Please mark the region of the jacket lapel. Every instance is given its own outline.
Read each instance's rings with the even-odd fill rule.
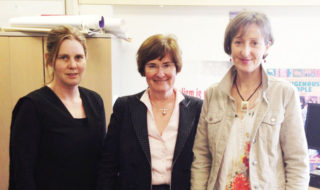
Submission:
[[[174,154],[173,163],[174,164],[177,159],[182,151],[187,140],[193,128],[194,123],[195,121],[195,117],[192,115],[196,114],[190,110],[194,110],[190,108],[190,101],[186,96],[185,98],[180,104],[179,120],[178,133]]]
[[[137,95],[134,100],[130,106],[132,117],[131,116],[133,127],[136,133],[136,135],[141,146],[143,151],[145,154],[149,163],[151,163],[151,159],[149,143],[148,137],[147,124],[147,109],[146,107],[140,100],[141,97],[144,92],[142,92]]]

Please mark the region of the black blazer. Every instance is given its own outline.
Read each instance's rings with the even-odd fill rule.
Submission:
[[[134,95],[118,98],[114,105],[104,146],[102,158],[99,170],[97,188],[99,190],[151,190],[151,160],[147,126],[147,107],[139,100],[144,92],[142,92]],[[180,114],[178,132],[175,148],[172,166],[171,190],[186,190],[190,189],[190,170],[193,159],[193,155],[192,148],[203,101],[195,97],[185,96],[185,99],[180,104]]]

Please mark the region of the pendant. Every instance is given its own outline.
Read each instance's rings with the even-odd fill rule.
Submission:
[[[241,107],[240,107],[242,112],[247,112],[249,108],[249,102],[247,101],[241,101]]]
[[[162,115],[165,116],[167,114],[167,110],[169,109],[166,108],[161,108],[160,111],[162,111]]]

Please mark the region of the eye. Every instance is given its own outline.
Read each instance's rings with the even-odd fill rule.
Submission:
[[[237,45],[240,45],[241,43],[241,41],[239,40],[237,40],[233,42]]]
[[[84,56],[82,55],[76,55],[75,58],[77,61],[82,61],[84,58]]]
[[[59,57],[58,55],[58,59],[65,61],[68,61],[69,57],[70,56],[64,55],[60,55]]]
[[[256,41],[254,41],[251,43],[255,46],[259,45],[260,44]]]
[[[147,67],[151,69],[157,68],[157,65],[152,63],[148,63],[150,64],[147,64]]]
[[[169,63],[165,63],[161,66],[164,68],[170,68],[171,66],[171,64]]]

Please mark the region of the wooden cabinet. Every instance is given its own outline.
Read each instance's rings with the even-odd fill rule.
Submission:
[[[11,117],[12,110],[18,99],[30,92],[41,87],[45,84],[46,75],[44,63],[45,41],[46,36],[21,36],[13,35],[10,33],[0,33],[0,111],[0,185],[0,190],[8,190],[9,162],[9,141]],[[111,56],[111,43],[112,41],[110,37],[100,37],[98,38],[87,38],[88,52],[87,69],[83,80],[80,85],[95,91],[99,93],[103,98],[106,112],[106,120],[109,121],[112,108]]]

